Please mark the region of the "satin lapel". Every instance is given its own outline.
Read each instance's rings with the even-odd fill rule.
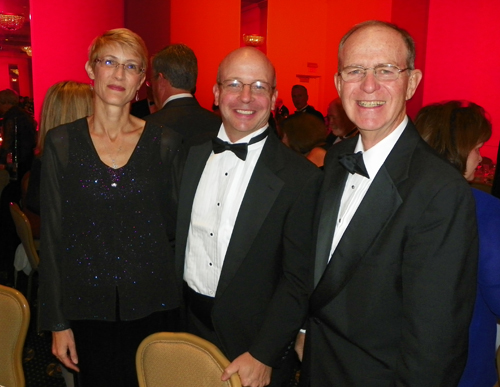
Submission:
[[[361,260],[388,224],[403,201],[398,191],[398,185],[408,178],[410,161],[415,148],[421,139],[412,122],[410,120],[407,126],[375,178],[344,234],[331,259],[324,273],[310,299],[310,312],[313,313],[325,305],[340,292],[352,277]]]
[[[325,271],[310,300],[310,306],[312,313],[323,306],[339,293],[352,277],[360,261],[385,227],[401,204],[402,200],[386,168],[382,166],[350,223],[336,249]]]
[[[271,133],[268,138],[256,165],[241,205],[238,214],[227,251],[218,285],[216,297],[221,295],[227,287],[230,282],[248,253],[263,223],[267,217],[279,194],[284,184],[284,183],[275,173],[284,167],[284,160],[281,155],[279,140]]]
[[[320,214],[319,217],[318,235],[316,243],[316,247],[314,279],[314,285],[316,286],[324,272],[327,265],[332,243],[341,199],[348,173],[345,169],[338,164],[336,153],[332,161],[336,165],[332,165],[331,170],[327,169],[323,187],[319,201],[321,204],[318,209]],[[352,144],[340,153],[353,152],[356,142],[352,142]]]
[[[212,151],[211,141],[198,146],[190,147],[189,154],[184,168],[179,197],[177,229],[176,234],[176,268],[182,279],[184,268],[184,262],[187,239],[191,217],[192,206],[197,188],[207,161]]]

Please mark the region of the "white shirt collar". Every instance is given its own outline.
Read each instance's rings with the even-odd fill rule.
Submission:
[[[262,133],[267,129],[269,125],[267,123],[265,126],[253,132],[248,135],[237,141],[237,143],[247,143],[254,137]],[[231,143],[233,143],[228,137],[225,130],[224,125],[225,124],[222,124],[219,130],[218,137],[222,140]],[[256,144],[251,144],[254,145]]]
[[[193,95],[189,93],[181,93],[170,96],[163,104],[162,107],[163,107],[169,102],[176,99],[183,98],[193,98]]]
[[[408,118],[406,115],[402,122],[390,134],[368,150],[364,152],[364,148],[361,135],[360,135],[354,152],[363,151],[363,160],[370,178],[373,178],[377,173],[396,143],[406,127],[408,122]]]

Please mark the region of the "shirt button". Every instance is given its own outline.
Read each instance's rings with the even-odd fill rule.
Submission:
[[[213,236],[215,234],[211,233],[210,232],[210,236]]]
[[[228,173],[226,171],[225,176],[228,176]]]
[[[213,266],[213,265],[210,261],[209,266]]]
[[[355,185],[352,185],[351,188],[354,189],[355,189]]]

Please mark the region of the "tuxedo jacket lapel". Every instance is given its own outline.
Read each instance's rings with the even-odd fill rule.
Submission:
[[[267,217],[279,194],[284,182],[274,173],[283,167],[284,163],[283,159],[280,155],[280,151],[278,145],[278,139],[271,133],[266,142],[256,165],[240,207],[224,262],[216,293],[216,296],[220,296],[224,291],[236,273],[242,262],[247,255],[263,223]]]
[[[183,278],[185,252],[191,217],[192,207],[197,188],[207,161],[212,151],[212,145],[210,141],[199,146],[191,147],[185,166],[183,174],[183,179],[179,197],[177,230],[176,235],[176,269],[179,277]]]
[[[317,276],[321,274],[318,261],[316,265],[315,281],[317,285],[310,299],[310,311],[314,312],[324,306],[342,290],[354,274],[359,263],[393,216],[402,203],[397,187],[400,182],[408,177],[407,164],[400,161],[409,159],[418,139],[410,130],[405,130],[376,176],[340,241],[331,259],[318,282]],[[325,249],[330,250],[337,216],[342,192],[345,184],[338,184],[337,188],[332,189],[336,198],[333,225],[331,220],[321,218],[320,227],[323,221],[327,228],[324,230],[319,228],[317,250],[316,259],[324,259]],[[334,165],[332,174],[333,178],[344,168],[339,165]],[[329,245],[326,244],[325,240],[329,240]],[[327,203],[327,198],[322,202]]]

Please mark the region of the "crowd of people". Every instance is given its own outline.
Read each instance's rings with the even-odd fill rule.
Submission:
[[[107,31],[92,41],[85,66],[91,85],[68,81],[50,87],[43,104],[36,158],[25,159],[17,149],[18,173],[24,173],[28,162],[32,163],[25,209],[40,216],[39,329],[52,332],[52,352],[66,368],[74,373],[78,386],[137,386],[134,355],[140,342],[154,331],[183,331],[193,333],[215,344],[231,362],[221,375],[223,381],[238,373],[243,386],[419,386],[493,386],[497,380],[495,365],[496,320],[500,317],[500,200],[468,186],[481,159],[479,148],[491,137],[492,127],[485,110],[472,102],[454,101],[424,106],[413,123],[406,113],[406,101],[413,97],[423,75],[415,66],[415,46],[411,35],[394,24],[370,20],[350,28],[338,46],[338,70],[334,80],[339,97],[330,102],[326,117],[308,104],[307,88],[296,84],[290,89],[295,111],[292,115],[278,95],[275,67],[263,52],[251,47],[237,48],[221,60],[212,91],[217,114],[200,106],[195,96],[198,65],[194,51],[184,44],[171,44],[153,56],[147,99],[135,102],[150,62],[144,40],[124,27]],[[10,100],[0,92],[0,106],[7,124]]]

